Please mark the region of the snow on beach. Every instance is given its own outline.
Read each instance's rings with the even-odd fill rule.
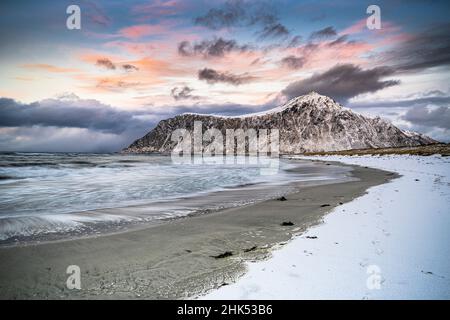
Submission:
[[[421,157],[416,156],[327,156],[323,157],[298,157],[319,160],[336,161],[398,172],[403,176],[388,183],[370,188],[367,194],[334,209],[324,218],[324,223],[310,229],[273,253],[272,257],[268,260],[248,264],[248,272],[234,284],[222,287],[206,295],[202,299],[450,299],[450,158],[438,156]]]

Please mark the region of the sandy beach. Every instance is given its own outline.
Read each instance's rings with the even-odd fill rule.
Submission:
[[[292,238],[294,234],[299,234],[321,221],[324,215],[335,207],[362,195],[370,187],[384,183],[396,176],[391,173],[352,165],[349,177],[329,184],[313,185],[304,184],[298,186],[297,192],[285,196],[285,201],[274,199],[254,204],[186,218],[126,232],[89,238],[0,248],[0,299],[36,299],[135,298],[164,299],[190,298],[228,284],[234,281],[246,271],[245,262],[259,260],[270,255],[272,247],[282,245]],[[78,265],[81,271],[81,290],[70,290],[66,288],[66,268],[70,265]],[[342,166],[335,163],[327,163],[333,166]]]
[[[333,155],[311,158],[365,166],[396,172],[402,176],[387,183],[369,188],[366,194],[330,211],[322,223],[313,227],[274,252],[271,259],[247,264],[248,272],[235,283],[212,292],[201,298],[208,299],[412,299],[450,299],[449,227],[450,182],[449,157],[437,156],[390,155],[376,156],[372,155],[350,156]]]

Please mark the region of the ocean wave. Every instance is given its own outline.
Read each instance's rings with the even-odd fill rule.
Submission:
[[[8,180],[17,179],[17,178],[10,176],[8,176],[0,175],[0,180]]]
[[[172,162],[169,156],[148,156],[48,154],[30,155],[25,156],[21,154],[0,157],[0,228],[0,236],[7,239],[49,234],[79,231],[117,219],[117,215],[108,216],[97,214],[99,210],[104,212],[126,207],[126,217],[121,220],[134,219],[141,221],[175,218],[196,212],[201,212],[246,204],[285,190],[281,185],[294,181],[304,181],[318,179],[326,179],[328,175],[335,176],[332,165],[317,171],[314,164],[295,164],[305,167],[306,172],[296,173],[285,171],[292,167],[292,162],[281,160],[279,170],[272,176],[262,176],[258,165],[236,164],[232,165],[214,164],[180,164]],[[227,192],[224,198],[214,195],[217,192]],[[73,213],[90,211],[90,215]],[[251,189],[255,191],[251,196],[247,191]]]
[[[46,167],[56,167],[60,165],[58,163],[50,162],[9,162],[7,163],[0,163],[0,167],[6,167],[4,168],[13,167]]]

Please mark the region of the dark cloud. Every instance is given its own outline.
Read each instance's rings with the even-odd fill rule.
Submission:
[[[128,72],[134,71],[138,71],[140,69],[139,68],[131,64],[126,63],[126,64],[119,65],[113,62],[107,58],[100,58],[102,59],[97,59],[96,64],[98,66],[103,67],[110,70],[115,70],[119,67]]]
[[[335,46],[341,44],[346,43],[348,39],[348,35],[343,35],[339,37],[335,40],[329,43],[328,46]]]
[[[189,56],[200,55],[206,58],[215,57],[221,57],[230,52],[234,51],[240,52],[244,52],[250,49],[248,45],[240,45],[234,40],[226,40],[220,37],[209,40],[205,40],[192,44],[186,40],[178,44],[178,53],[183,56]]]
[[[95,25],[102,26],[100,27],[105,27],[110,25],[112,21],[111,19],[100,6],[93,1],[85,0],[81,0],[81,4],[83,8],[83,16],[87,17],[89,22]]]
[[[319,45],[314,43],[308,43],[299,48],[298,51],[302,53],[303,56],[307,58],[314,54],[319,48]]]
[[[174,87],[171,91],[171,95],[174,99],[178,101],[179,100],[191,99],[195,100],[199,99],[199,97],[191,94],[194,90],[191,88],[187,86],[183,86],[185,87]]]
[[[222,82],[227,83],[234,85],[240,85],[251,81],[255,79],[255,78],[247,74],[237,75],[227,72],[222,72],[218,71],[209,68],[205,68],[198,71],[198,80],[204,80],[211,84]]]
[[[345,102],[349,99],[363,93],[374,92],[400,83],[396,80],[391,80],[381,81],[385,77],[393,75],[394,70],[387,67],[378,67],[371,69],[364,70],[357,66],[350,64],[340,64],[322,73],[314,75],[310,77],[290,84],[281,93],[288,98],[292,98],[313,91],[329,96],[341,102]]]
[[[193,53],[192,47],[189,41],[183,41],[178,44],[178,53],[183,56],[191,56]]]
[[[383,55],[385,61],[390,62],[393,66],[394,64],[399,71],[411,71],[440,66],[446,66],[450,65],[450,23],[439,25],[413,36],[408,40],[402,43],[395,48],[395,50]]]
[[[167,114],[176,115],[186,113],[191,113],[210,114],[214,115],[235,116],[239,116],[245,114],[263,111],[276,107],[272,103],[268,103],[264,105],[246,105],[233,103],[215,104],[206,104],[198,102],[193,105],[179,105],[173,106],[166,108],[161,113],[157,111],[158,115],[160,115],[165,118],[168,118]]]
[[[275,24],[266,25],[261,32],[258,33],[260,37],[260,38],[264,39],[271,38],[281,38],[289,36],[289,32],[285,26],[280,23],[273,23]]]
[[[99,59],[96,61],[96,65],[104,67],[111,70],[115,70],[116,69],[116,65],[113,62],[106,58],[101,58],[103,59]]]
[[[433,90],[426,92],[419,92],[412,95],[408,95],[400,99],[396,98],[395,100],[351,102],[346,105],[365,114],[373,114],[375,113],[390,119],[400,128],[423,133],[439,141],[450,141],[450,121],[449,117],[450,111],[450,94],[438,90]]]
[[[261,62],[261,58],[257,58],[253,60],[250,64],[251,66],[260,64]]]
[[[144,135],[155,123],[156,119],[154,115],[141,111],[122,111],[94,100],[88,100],[80,99],[72,94],[56,99],[47,99],[29,104],[23,103],[7,98],[0,98],[0,128],[9,128],[2,133],[3,138],[0,142],[0,150],[45,151],[111,152],[117,151],[126,146],[138,137]]]
[[[450,130],[450,106],[442,106],[435,108],[429,108],[422,106],[418,106],[410,109],[401,118],[415,125],[430,127],[435,127]]]
[[[387,100],[389,101],[362,102],[354,103],[349,104],[353,108],[396,108],[398,107],[403,108],[422,107],[426,107],[429,105],[437,105],[435,106],[450,105],[450,96],[444,95],[440,95],[436,94],[434,95],[422,95],[421,97],[413,98],[397,99],[393,101]]]
[[[0,136],[0,150],[4,151],[95,152],[115,152],[120,150],[147,133],[161,120],[186,112],[192,112],[206,114],[217,114],[233,116],[248,113],[256,112],[273,107],[272,105],[254,106],[228,103],[222,104],[211,104],[197,103],[193,105],[177,105],[154,108],[149,111],[142,110],[122,111],[101,103],[96,100],[88,100],[80,99],[72,94],[67,94],[58,99],[48,99],[28,104],[21,103],[12,99],[0,98],[0,128],[6,128]]]
[[[116,80],[105,78],[97,81],[96,87],[100,89],[101,89],[113,92],[118,92],[133,88],[136,88],[142,85],[140,82],[131,82],[119,80]]]
[[[131,64],[124,64],[120,67],[126,71],[138,71],[139,69],[139,68]]]
[[[218,30],[223,28],[238,27],[248,27],[257,26],[261,29],[256,33],[262,38],[272,38],[285,37],[290,34],[286,27],[280,23],[275,8],[264,1],[249,1],[245,2],[241,0],[231,0],[226,2],[220,7],[211,9],[205,14],[194,19],[195,24],[203,26],[214,30]]]
[[[204,26],[214,30],[217,30],[225,27],[240,26],[244,23],[248,23],[249,18],[243,2],[241,1],[228,1],[220,8],[213,8],[208,11],[205,15],[197,17],[194,20],[195,24]]]
[[[293,48],[299,46],[301,44],[302,38],[302,37],[298,35],[293,37],[292,38],[289,42],[287,46],[287,48]]]
[[[297,57],[293,55],[289,55],[291,56],[284,57],[281,61],[281,64],[291,69],[295,69],[294,70],[302,68],[305,62],[305,59],[302,57]]]
[[[320,30],[312,32],[310,36],[310,39],[324,39],[334,37],[338,34],[337,33],[336,31],[331,25]]]
[[[44,126],[75,128],[83,128],[106,133],[118,134],[122,133],[130,128],[141,128],[147,126],[141,120],[137,119],[133,113],[125,111],[120,111],[112,107],[102,104],[95,100],[67,99],[48,99],[28,104],[24,104],[8,98],[0,98],[0,127]]]

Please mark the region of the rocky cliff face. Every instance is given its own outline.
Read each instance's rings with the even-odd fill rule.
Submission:
[[[281,154],[294,154],[306,152],[334,151],[369,148],[378,148],[425,145],[438,142],[428,137],[417,133],[403,131],[381,118],[368,118],[343,107],[331,98],[313,92],[293,99],[284,105],[265,112],[233,117],[193,114],[184,114],[161,121],[156,127],[143,137],[135,141],[127,148],[122,151],[128,153],[170,153],[176,144],[176,142],[171,141],[171,133],[177,129],[185,129],[192,132],[195,121],[202,121],[203,131],[211,128],[217,128],[225,135],[225,129],[241,129],[246,130],[279,129],[279,150]]]

